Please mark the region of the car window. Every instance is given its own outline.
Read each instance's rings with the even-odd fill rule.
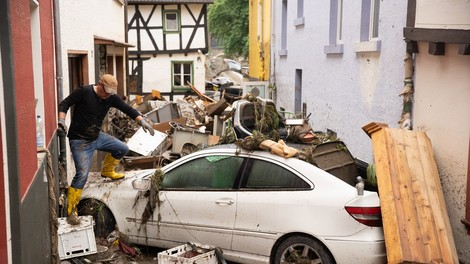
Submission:
[[[278,165],[273,163],[261,160],[252,159],[251,170],[248,176],[246,183],[246,188],[259,189],[309,189],[312,187],[310,185],[298,176],[290,171]]]
[[[162,189],[190,189],[188,190],[203,189],[207,190],[214,189],[232,189],[237,175],[244,158],[236,156],[225,156],[215,155],[200,158],[184,163],[165,174],[162,184]]]

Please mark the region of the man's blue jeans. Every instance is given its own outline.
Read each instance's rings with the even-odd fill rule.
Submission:
[[[70,140],[69,142],[75,165],[76,173],[74,177],[70,186],[77,189],[83,189],[86,183],[88,176],[94,151],[97,150],[108,152],[116,159],[120,159],[126,155],[129,149],[127,145],[123,142],[105,133],[101,132],[96,140],[86,140],[78,139]]]

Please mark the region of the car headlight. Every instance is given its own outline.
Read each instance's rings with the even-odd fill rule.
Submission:
[[[134,189],[141,191],[146,191],[150,189],[151,183],[150,179],[136,179],[132,181],[132,185]]]

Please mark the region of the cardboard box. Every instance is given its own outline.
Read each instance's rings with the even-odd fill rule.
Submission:
[[[93,222],[93,218],[90,214],[89,216],[79,216],[81,221],[79,225],[71,225],[67,223],[66,217],[60,218],[58,220],[59,224],[58,231],[58,246],[59,256],[61,260],[66,259],[97,253],[97,248],[93,228],[94,220]]]

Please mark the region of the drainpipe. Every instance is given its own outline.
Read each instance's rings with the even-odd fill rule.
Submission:
[[[64,97],[63,94],[63,83],[62,60],[61,35],[60,32],[60,15],[59,0],[54,0],[53,4],[54,18],[54,30],[55,50],[55,54],[56,62],[55,60],[56,72],[56,84],[57,90],[58,102],[62,101]],[[63,173],[59,172],[60,177],[59,182],[59,188],[62,190],[68,186],[67,179],[67,168],[66,145],[66,136],[65,132],[60,129],[57,129],[57,133],[59,140],[59,146],[60,150],[59,155],[59,165],[64,167]]]
[[[271,4],[271,21],[270,19],[271,27],[271,36],[270,43],[271,47],[270,52],[270,83],[272,86],[272,99],[275,103],[277,99],[277,91],[275,71],[276,52],[275,50],[276,44],[275,46],[276,40],[275,27],[274,23],[275,19],[275,13],[276,9],[275,6],[277,1],[272,1]]]
[[[4,100],[3,111],[4,109],[5,119],[6,157],[5,175],[8,180],[8,190],[4,192],[9,195],[4,200],[9,204],[4,208],[8,210],[9,218],[6,218],[7,226],[9,225],[10,240],[11,250],[8,258],[11,263],[22,263],[22,258],[20,214],[21,203],[20,196],[19,169],[18,137],[16,132],[18,129],[16,119],[16,99],[14,73],[14,51],[12,43],[11,21],[10,10],[10,1],[0,1],[0,33],[2,37],[0,39],[0,45],[2,57],[1,62],[4,98],[9,100]]]

